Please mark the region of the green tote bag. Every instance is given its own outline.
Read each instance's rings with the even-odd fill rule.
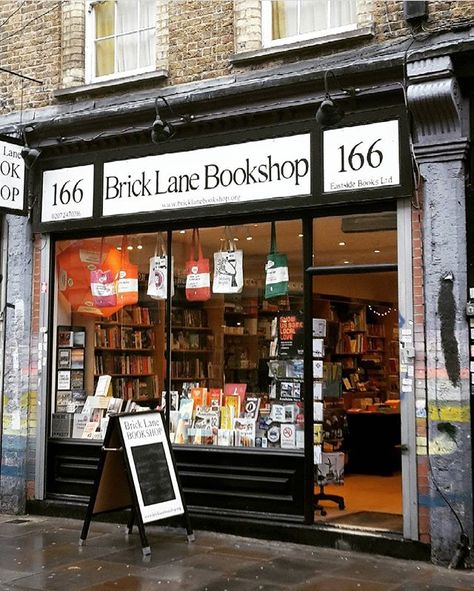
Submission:
[[[271,240],[270,251],[267,257],[267,261],[265,267],[265,299],[283,296],[288,293],[288,283],[289,279],[287,254],[278,253],[276,247],[276,231],[275,222],[272,222],[271,229]]]

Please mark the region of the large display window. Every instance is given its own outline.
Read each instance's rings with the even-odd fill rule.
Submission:
[[[110,413],[147,407],[166,407],[171,438],[175,444],[297,449],[304,448],[303,377],[303,288],[302,225],[298,220],[206,228],[189,228],[173,231],[170,237],[171,251],[167,252],[169,234],[157,232],[57,241],[55,248],[56,272],[55,340],[53,350],[51,438],[103,439]]]

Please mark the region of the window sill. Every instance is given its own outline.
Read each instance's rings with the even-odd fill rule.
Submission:
[[[57,89],[53,91],[54,98],[58,100],[65,100],[75,98],[81,98],[101,94],[118,92],[126,90],[139,84],[161,81],[167,79],[168,75],[167,70],[158,70],[153,72],[138,75],[99,82],[61,89]]]
[[[279,57],[302,53],[310,49],[343,44],[348,41],[372,39],[375,33],[373,25],[355,30],[321,37],[308,40],[302,41],[268,47],[253,51],[238,53],[234,54],[231,58],[231,63],[235,65],[243,65]]]

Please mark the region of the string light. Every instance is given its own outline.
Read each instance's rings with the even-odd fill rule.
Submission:
[[[373,307],[369,304],[368,307],[369,310],[374,314],[379,317],[385,317],[389,315],[392,312],[394,308],[393,308],[389,306],[385,311],[381,312],[380,312]]]

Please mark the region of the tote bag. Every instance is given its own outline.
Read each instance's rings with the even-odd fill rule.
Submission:
[[[128,242],[125,236],[122,239],[121,255],[120,268],[117,277],[117,304],[121,307],[129,305],[135,305],[138,301],[138,266],[131,263],[129,259],[128,250]]]
[[[104,262],[103,257],[104,240],[102,237],[101,242],[99,261],[99,265],[95,269],[90,271],[90,289],[91,289],[93,305],[98,308],[113,307],[117,305],[117,285],[116,280],[118,269],[113,269],[111,260],[108,260],[108,256]]]
[[[147,295],[156,300],[167,300],[168,258],[163,238],[160,232],[158,233],[154,256],[150,257],[149,262],[149,277],[148,282]],[[171,298],[174,294],[173,269],[173,258],[171,258]]]
[[[214,253],[214,271],[212,291],[215,293],[232,294],[240,293],[243,288],[243,254],[242,250],[236,250],[233,241],[229,238],[226,227],[226,238],[223,243],[223,248],[219,251]]]
[[[276,233],[275,222],[272,222],[271,229],[271,240],[270,251],[267,257],[267,261],[265,267],[265,299],[283,296],[288,293],[288,283],[289,279],[287,254],[277,253],[276,242]]]
[[[205,301],[209,299],[211,295],[210,284],[210,278],[209,259],[203,257],[199,234],[199,230],[193,228],[193,234],[189,258],[186,264],[186,282],[185,293],[187,301]],[[196,256],[196,247],[197,249],[197,259]]]

